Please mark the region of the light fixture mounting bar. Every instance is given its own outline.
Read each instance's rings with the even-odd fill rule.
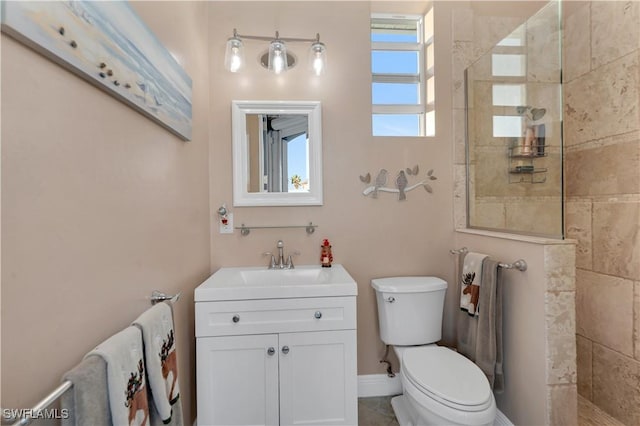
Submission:
[[[319,34],[314,38],[305,38],[283,37],[279,37],[278,32],[276,32],[276,36],[268,36],[248,35],[238,34],[234,28],[234,37],[242,39],[248,39],[266,41],[271,41],[275,39],[286,42],[315,42],[319,40]]]

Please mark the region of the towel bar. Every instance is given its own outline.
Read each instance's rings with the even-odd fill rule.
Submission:
[[[16,410],[16,412],[22,411],[22,416],[11,426],[25,426],[30,424],[34,420],[34,416],[40,413],[52,404],[68,390],[72,388],[73,384],[72,382],[67,380],[63,382],[48,395],[32,408],[24,410]],[[168,300],[172,304],[178,301],[182,293],[180,292],[174,295],[168,295],[155,289],[150,297],[150,299],[152,304]],[[4,419],[8,421],[15,419],[15,416],[13,419],[9,418]]]
[[[35,406],[29,410],[23,410],[25,412],[19,420],[15,422],[12,426],[24,426],[30,424],[34,419],[30,415],[34,416],[38,415],[64,394],[67,390],[71,388],[73,384],[69,381],[65,381],[43,399]]]
[[[164,301],[169,301],[172,303],[174,303],[178,301],[181,295],[181,292],[176,293],[178,294],[172,295],[168,295],[164,293],[157,290],[154,290],[151,295],[150,298],[152,305],[156,305],[154,304]]]
[[[499,263],[498,266],[504,269],[516,269],[523,272],[527,270],[528,265],[524,259],[519,259],[512,263]],[[459,249],[451,249],[450,252],[452,254],[465,254],[469,251],[467,247],[463,247]]]

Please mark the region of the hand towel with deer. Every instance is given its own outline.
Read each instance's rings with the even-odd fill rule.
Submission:
[[[92,351],[87,354],[85,358],[94,355],[102,356],[107,365],[107,383],[111,416],[114,425],[149,426],[149,413],[145,375],[145,367],[143,359],[143,350],[142,335],[139,329],[135,327],[129,327],[114,335],[99,345]]]
[[[159,303],[142,314],[132,323],[142,330],[144,344],[145,360],[149,384],[153,401],[164,424],[171,422],[172,412],[172,405],[179,400],[179,389],[173,320],[171,307],[165,303]]]
[[[461,280],[462,280],[460,300],[460,306],[461,310],[465,311],[471,316],[476,316],[478,312],[478,306],[480,291],[482,268],[483,260],[488,256],[485,254],[470,252],[464,256],[462,274]]]

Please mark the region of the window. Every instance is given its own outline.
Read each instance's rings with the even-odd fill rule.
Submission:
[[[493,136],[497,138],[520,138],[523,133],[523,128],[526,124],[522,115],[517,113],[517,107],[527,106],[527,87],[526,82],[527,70],[526,37],[524,24],[518,28],[498,43],[491,55],[491,74],[494,81],[491,88],[492,92],[493,120]]]
[[[435,134],[434,88],[433,9],[432,8],[425,16],[409,15],[373,14],[371,20],[372,119],[372,131],[374,136],[431,136]]]

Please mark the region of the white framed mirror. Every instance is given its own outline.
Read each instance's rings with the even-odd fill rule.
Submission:
[[[321,105],[319,101],[232,101],[233,178],[233,206],[282,206],[323,205],[322,178],[322,140]]]

